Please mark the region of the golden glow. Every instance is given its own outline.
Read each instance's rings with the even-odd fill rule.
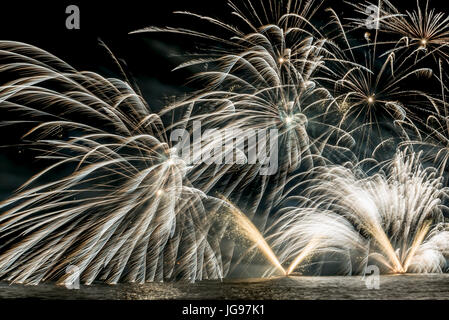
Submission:
[[[283,275],[287,274],[285,270],[280,263],[278,259],[258,229],[254,225],[247,217],[247,216],[232,204],[229,200],[222,196],[221,199],[230,205],[231,212],[233,215],[237,224],[241,229],[246,237],[253,242],[256,246],[268,260],[271,264],[277,268]]]
[[[368,226],[368,229],[386,256],[393,265],[392,270],[396,273],[405,273],[403,266],[398,257],[389,239],[382,228],[377,224],[372,223],[371,226]]]
[[[315,239],[310,242],[293,261],[287,271],[287,275],[289,275],[295,270],[298,265],[302,262],[313,252],[317,245],[319,240]]]
[[[279,63],[282,64],[284,64],[286,60],[284,59],[286,58],[280,57],[279,59]]]
[[[370,96],[370,98],[369,96],[367,100],[368,102],[368,103],[372,104],[373,102],[374,104],[375,100],[374,96]]]
[[[428,220],[416,234],[412,245],[407,257],[404,263],[403,270],[404,274],[408,269],[415,254],[417,250],[424,240],[429,231],[431,224]]]

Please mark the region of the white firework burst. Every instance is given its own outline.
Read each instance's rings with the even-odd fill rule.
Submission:
[[[275,225],[272,237],[273,246],[282,263],[291,262],[290,273],[307,260],[323,265],[337,261],[340,267],[339,272],[363,272],[363,267],[368,263],[377,265],[383,272],[390,273],[421,272],[441,272],[446,268],[449,251],[449,225],[445,223],[444,214],[448,209],[444,204],[448,190],[442,186],[442,179],[435,168],[424,169],[420,163],[420,155],[405,151],[398,153],[388,166],[371,176],[364,175],[360,171],[337,166],[317,168],[317,173],[310,186],[303,192],[303,196],[292,196],[286,200],[287,206],[279,212],[280,217]]]
[[[49,279],[65,282],[65,268],[73,264],[80,271],[82,281],[87,284],[100,279],[108,283],[158,281],[169,279],[186,279],[192,281],[209,278],[221,278],[223,274],[219,251],[208,236],[213,220],[206,207],[210,201],[202,192],[192,187],[186,178],[186,164],[174,154],[159,116],[153,113],[140,95],[134,91],[128,83],[115,79],[107,79],[91,72],[78,72],[62,61],[44,51],[28,45],[14,42],[0,42],[2,58],[14,60],[0,66],[1,72],[11,72],[18,76],[0,89],[1,106],[28,119],[6,122],[1,124],[31,126],[23,138],[33,140],[33,147],[47,152],[42,158],[53,160],[53,164],[29,180],[16,195],[2,203],[0,234],[2,238],[0,272],[2,277],[16,283],[36,284]],[[67,138],[61,139],[61,131]],[[61,178],[60,172],[68,172]]]
[[[243,166],[199,164],[192,171],[191,181],[204,192],[209,192],[214,188],[238,202],[244,189],[252,193],[252,199],[243,199],[242,210],[255,220],[257,226],[263,231],[269,213],[283,189],[288,175],[301,167],[309,169],[317,162],[322,163],[322,155],[344,153],[354,142],[350,136],[338,126],[338,109],[332,96],[327,89],[317,84],[315,77],[321,68],[326,68],[325,61],[329,53],[325,48],[326,39],[309,20],[319,7],[313,1],[261,2],[256,5],[249,1],[241,6],[231,5],[235,15],[243,22],[242,30],[216,19],[183,12],[193,17],[202,19],[222,29],[224,34],[230,35],[226,38],[181,28],[146,28],[132,33],[151,32],[169,32],[212,40],[218,44],[206,54],[199,53],[194,59],[183,64],[178,68],[205,65],[207,70],[195,74],[194,78],[202,84],[199,92],[165,109],[165,112],[183,112],[187,115],[179,125],[187,127],[192,134],[194,121],[201,122],[203,129],[218,129],[220,137],[225,136],[224,132],[240,132],[257,143],[246,146],[245,155],[254,149],[257,154],[261,150],[279,155],[279,168],[272,176],[260,175],[263,165],[259,163]],[[237,134],[207,143],[206,149],[223,150],[219,157],[225,159],[228,142],[242,138]],[[272,129],[279,133],[275,143],[266,139],[255,139],[259,132],[270,132]],[[239,7],[253,8],[255,10],[240,10]],[[249,32],[241,31],[249,26]],[[271,14],[265,13],[269,6]]]

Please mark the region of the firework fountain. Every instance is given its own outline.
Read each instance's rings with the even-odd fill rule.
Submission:
[[[447,267],[449,230],[443,218],[447,208],[443,203],[447,196],[447,189],[442,186],[442,180],[434,168],[423,169],[419,161],[419,155],[400,152],[382,171],[369,177],[356,168],[332,167],[317,168],[312,186],[305,189],[303,197],[294,196],[286,198],[286,202],[290,204],[281,210],[279,220],[274,227],[273,242],[281,261],[293,261],[290,272],[303,261],[312,256],[327,258],[315,263],[327,264],[329,258],[336,255],[344,258],[338,271],[343,272],[358,270],[362,272],[367,263],[378,265],[385,273],[428,272],[441,272]],[[354,269],[354,260],[359,264]]]

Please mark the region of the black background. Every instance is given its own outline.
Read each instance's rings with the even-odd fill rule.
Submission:
[[[109,1],[32,1],[27,2],[15,0],[0,3],[0,39],[5,40],[22,41],[38,46],[62,58],[79,70],[92,70],[107,76],[119,75],[108,55],[97,43],[100,37],[110,48],[116,56],[126,62],[130,72],[134,75],[146,99],[151,105],[161,106],[170,95],[177,95],[190,90],[185,84],[188,75],[171,71],[183,58],[175,56],[183,53],[184,48],[193,46],[188,40],[164,35],[128,35],[130,31],[149,26],[170,26],[178,24],[177,17],[171,13],[176,10],[185,10],[207,14],[217,17],[222,17],[229,11],[225,0],[156,1],[152,0],[142,1],[130,0],[113,2]],[[37,170],[40,164],[30,158],[23,149],[16,147],[0,148],[0,199],[4,198]],[[104,317],[116,312],[122,316],[133,310],[140,316],[155,318],[157,311],[162,317],[165,311],[167,320],[178,318],[181,308],[186,303],[176,304],[133,304],[127,311],[122,304],[108,304],[89,306],[98,311],[97,317]],[[74,304],[64,306],[60,309],[51,304],[33,303],[17,302],[12,311],[34,316],[36,311],[43,316],[53,316],[64,317],[74,311],[79,316],[83,316],[88,310]],[[295,319],[305,318],[304,307],[318,316],[324,312],[335,317],[335,304],[312,303],[299,305],[292,302],[288,304],[279,302],[267,310],[271,316],[282,316],[283,311],[296,313]],[[382,304],[358,304],[361,310],[354,310],[355,305],[350,302],[339,306],[339,313],[343,316],[365,317],[366,313],[387,313]],[[81,30],[67,30],[65,26],[66,15],[65,8],[72,4],[79,5],[81,16]],[[412,312],[411,305],[398,303],[389,306],[397,312],[393,315],[407,317]],[[0,146],[11,146],[14,142],[12,133],[0,127]],[[329,0],[333,7],[342,12],[348,8],[339,1]],[[415,308],[435,311],[436,305],[414,304]],[[416,6],[415,1],[402,1],[404,6]],[[444,7],[444,3],[433,0],[432,4],[437,7]],[[149,312],[147,316],[141,313]]]
[[[63,59],[79,70],[89,70],[99,72],[107,76],[114,76],[114,66],[104,49],[98,45],[98,39],[103,40],[117,57],[126,63],[129,70],[141,83],[156,79],[162,85],[170,89],[163,92],[167,95],[177,93],[186,83],[185,75],[171,71],[182,61],[182,54],[202,44],[194,44],[191,38],[176,37],[166,34],[147,34],[130,35],[129,32],[149,26],[181,26],[195,29],[195,20],[190,18],[184,20],[178,15],[173,14],[174,11],[189,11],[215,17],[232,23],[236,20],[231,15],[227,0],[168,0],[156,1],[152,0],[142,1],[133,0],[119,1],[94,0],[60,1],[56,2],[46,1],[16,1],[2,2],[0,12],[0,39],[5,40],[22,41],[42,48]],[[68,30],[65,26],[65,21],[68,15],[64,12],[70,4],[78,5],[81,13],[81,30]],[[322,5],[323,9],[331,7],[345,17],[354,16],[353,9],[343,0],[325,0]],[[142,89],[149,101],[162,100],[164,95],[158,87],[154,90],[143,84]],[[416,9],[416,2],[410,0],[392,0],[398,8]],[[432,0],[430,6],[445,10],[443,2]],[[313,24],[326,24],[325,18],[317,15]],[[233,1],[238,4],[240,0]],[[316,0],[317,5],[321,1]]]
[[[99,45],[98,39],[102,40],[135,78],[145,98],[153,110],[158,110],[174,96],[179,96],[192,90],[187,81],[190,75],[187,71],[171,71],[183,61],[187,52],[193,51],[203,44],[187,37],[150,33],[129,35],[129,32],[149,26],[182,26],[194,29],[192,19],[185,19],[172,13],[176,11],[189,11],[206,15],[233,22],[227,0],[195,0],[183,1],[179,0],[141,1],[134,0],[118,1],[95,0],[29,1],[16,1],[2,1],[0,8],[0,39],[25,42],[44,49],[64,60],[80,71],[85,70],[97,72],[106,77],[120,77],[118,70],[106,50]],[[21,138],[9,127],[0,127],[0,200],[6,198],[14,190],[46,164],[38,161],[25,149],[17,146]],[[77,5],[80,10],[81,25],[80,30],[68,30],[65,25],[67,5]],[[325,0],[322,8],[331,7],[344,16],[350,16],[354,10],[342,0]],[[416,9],[416,1],[394,0],[393,2],[398,8]],[[442,1],[430,0],[431,6],[446,11],[445,5]],[[313,23],[318,26],[327,22],[318,15]],[[6,116],[0,109],[0,120]]]

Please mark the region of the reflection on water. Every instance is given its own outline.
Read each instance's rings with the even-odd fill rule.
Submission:
[[[380,276],[380,290],[368,290],[364,280],[360,277],[301,277],[295,276],[287,278],[232,280],[221,282],[212,281],[200,282],[195,284],[181,283],[154,283],[142,285],[121,285],[111,286],[99,284],[88,287],[82,286],[80,290],[70,290],[50,284],[40,285],[35,287],[15,285],[0,283],[0,299],[15,298],[63,299],[100,299],[115,300],[134,299],[139,300],[188,299],[214,300],[218,299],[279,300],[366,299],[449,299],[449,275],[399,275],[397,276]]]

